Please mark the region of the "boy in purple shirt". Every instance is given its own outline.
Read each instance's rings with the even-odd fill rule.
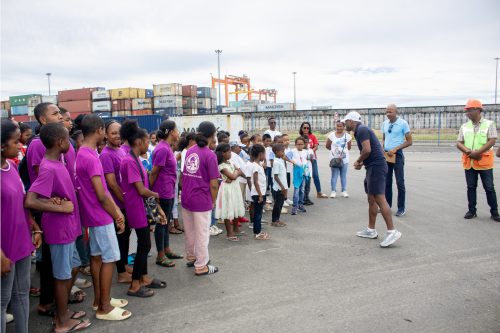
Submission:
[[[80,265],[80,260],[75,245],[75,239],[81,234],[76,197],[72,179],[60,158],[61,154],[66,153],[70,147],[68,131],[61,123],[51,123],[43,126],[40,132],[40,138],[46,149],[46,153],[40,164],[37,178],[31,186],[26,199],[26,207],[35,210],[42,212],[41,224],[44,234],[45,242],[49,244],[53,269],[53,275],[55,279],[56,318],[55,323],[55,332],[65,332],[69,330],[76,330],[85,328],[91,325],[89,320],[80,320],[86,315],[84,311],[76,312],[70,312],[67,307],[69,294]],[[55,204],[39,198],[47,199],[52,198],[61,198],[60,204]]]
[[[81,123],[81,128],[85,139],[76,158],[76,184],[82,224],[89,229],[89,236],[91,256],[91,272],[94,285],[94,298],[93,307],[96,311],[96,318],[103,320],[124,320],[131,316],[131,312],[120,309],[128,304],[127,300],[111,299],[110,294],[114,263],[120,259],[120,253],[113,221],[115,221],[119,233],[124,232],[124,216],[113,200],[107,188],[102,167],[97,152],[97,147],[105,138],[104,122],[97,114],[85,115]]]

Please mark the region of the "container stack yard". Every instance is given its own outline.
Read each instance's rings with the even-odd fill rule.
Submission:
[[[182,89],[182,85],[177,83],[173,83],[169,84],[161,84],[153,85],[153,93],[154,97],[153,99],[154,113],[159,115],[172,117],[173,116],[179,116],[183,115],[183,104]]]
[[[103,117],[110,117],[111,115],[111,101],[110,94],[108,90],[100,90],[92,92],[92,109],[94,113],[98,113]]]
[[[122,88],[118,89],[113,89],[109,90],[111,99],[111,108],[112,116],[122,117],[131,115],[136,114],[133,112],[141,112],[144,114],[151,114],[150,109],[151,111],[151,103],[150,99],[146,99],[146,89],[136,88]],[[136,110],[132,109],[134,104],[136,106]]]
[[[90,114],[92,111],[92,93],[95,91],[104,91],[104,88],[98,87],[91,88],[85,88],[68,90],[58,91],[58,106],[67,110],[70,112],[71,118],[75,118],[81,114]]]
[[[198,105],[197,102],[197,86],[193,85],[185,85],[183,86],[182,87],[182,99],[183,115],[195,115],[198,113],[197,110]]]
[[[215,88],[205,87],[197,87],[197,102],[198,114],[207,114],[216,113],[217,104],[216,95],[217,97],[217,92]]]

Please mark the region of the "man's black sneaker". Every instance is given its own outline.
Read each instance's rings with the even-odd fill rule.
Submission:
[[[500,215],[493,215],[495,216],[491,216],[491,219],[495,221],[496,222],[500,222]]]
[[[468,212],[464,215],[464,219],[471,219],[477,217],[477,214],[472,212]]]
[[[308,200],[309,201],[305,201],[304,204],[305,205],[307,206],[314,205],[314,203],[312,201]]]

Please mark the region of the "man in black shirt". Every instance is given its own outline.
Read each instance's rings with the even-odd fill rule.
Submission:
[[[369,222],[368,227],[356,233],[358,237],[376,239],[378,236],[375,226],[376,219],[379,207],[386,224],[387,228],[386,238],[380,243],[380,247],[387,247],[393,244],[400,238],[402,234],[394,228],[391,211],[385,197],[385,192],[387,169],[387,165],[380,142],[373,131],[369,128],[361,123],[361,117],[358,112],[352,111],[341,121],[345,123],[347,131],[353,131],[360,153],[359,157],[354,164],[355,170],[360,170],[363,165],[366,169],[366,177],[364,181],[365,191],[368,195],[369,209]]]

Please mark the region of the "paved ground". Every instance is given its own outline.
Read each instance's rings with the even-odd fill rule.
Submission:
[[[500,244],[500,224],[490,220],[483,189],[479,189],[479,217],[471,222],[461,219],[466,210],[465,180],[456,151],[443,152],[407,152],[407,214],[402,218],[395,218],[396,225],[404,236],[393,248],[381,249],[378,245],[379,241],[357,238],[354,233],[367,223],[367,206],[362,184],[364,171],[349,170],[348,179],[349,199],[314,200],[316,204],[304,215],[284,217],[290,226],[281,229],[265,228],[272,233],[273,239],[267,242],[254,241],[249,237],[238,243],[227,242],[223,234],[210,240],[211,261],[220,267],[220,272],[210,277],[195,277],[182,261],[173,269],[158,268],[150,258],[150,273],[167,281],[169,287],[147,300],[129,298],[133,319],[116,323],[94,321],[88,332],[376,332],[500,332]],[[324,150],[320,155],[322,185],[329,194],[329,173],[327,154]],[[42,319],[33,312],[31,332],[50,332],[50,320]],[[183,236],[173,236],[173,249],[183,252]],[[113,285],[114,297],[125,297],[127,286]],[[72,307],[92,313],[87,300],[83,305]],[[379,215],[378,232],[385,233],[385,226]],[[500,172],[495,172],[497,188],[500,188]],[[32,298],[32,307],[38,301]],[[358,156],[355,149],[352,156]]]

